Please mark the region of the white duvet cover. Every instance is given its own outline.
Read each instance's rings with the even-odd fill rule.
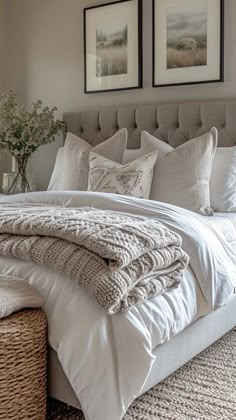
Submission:
[[[155,202],[99,193],[77,192],[42,192],[1,198],[1,201],[21,206],[25,204],[36,205],[63,205],[72,207],[91,206],[96,208],[109,209],[157,218],[182,236],[184,249],[190,256],[190,265],[179,288],[171,290],[124,314],[109,316],[99,306],[85,291],[65,276],[28,262],[24,262],[11,258],[0,258],[0,273],[13,274],[28,280],[44,300],[44,309],[48,318],[50,346],[56,351],[62,366],[79,400],[87,420],[120,420],[133,400],[141,393],[154,361],[154,349],[181,331],[195,320],[219,307],[228,303],[235,293],[236,281],[236,258],[235,254],[236,234],[231,221],[221,217],[207,218],[177,207]]]

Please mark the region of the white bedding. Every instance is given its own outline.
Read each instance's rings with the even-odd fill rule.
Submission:
[[[31,263],[0,257],[0,269],[2,273],[25,277],[44,299],[44,309],[48,318],[49,328],[49,343],[57,353],[63,368],[81,404],[87,420],[120,420],[133,400],[141,393],[154,360],[153,349],[184,329],[188,325],[198,318],[227,303],[235,293],[236,277],[236,257],[232,246],[236,241],[236,232],[232,227],[232,223],[222,216],[207,218],[170,205],[118,196],[95,193],[80,192],[52,193],[47,192],[15,196],[1,199],[1,201],[24,203],[61,204],[68,206],[92,206],[158,217],[164,223],[181,234],[183,238],[183,248],[191,255],[190,266],[187,270],[180,288],[169,291],[124,314],[108,316],[87,293],[69,279],[62,275]]]
[[[212,219],[213,224],[214,223],[218,223],[218,220],[221,220],[220,224],[221,223],[225,224],[225,221],[230,221],[233,225],[236,230],[236,213],[232,213],[226,212],[228,213],[214,213],[214,217]],[[210,220],[212,218],[207,218]],[[226,222],[227,224],[229,223],[227,222]]]

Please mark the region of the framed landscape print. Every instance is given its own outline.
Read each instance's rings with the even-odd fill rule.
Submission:
[[[224,80],[224,0],[153,0],[153,87],[206,83],[219,82]]]
[[[142,0],[123,0],[84,9],[84,44],[85,66],[85,92],[90,93],[142,88]]]

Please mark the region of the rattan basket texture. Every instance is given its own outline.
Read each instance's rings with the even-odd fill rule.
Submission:
[[[39,309],[21,310],[7,318],[0,320],[0,420],[45,420],[46,416],[46,404],[47,400],[46,379],[47,343],[47,327],[46,318],[42,310]]]

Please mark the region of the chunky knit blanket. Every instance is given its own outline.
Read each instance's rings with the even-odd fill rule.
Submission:
[[[65,274],[87,290],[105,310],[112,314],[130,309],[133,305],[140,304],[149,298],[158,295],[168,288],[178,286],[184,270],[188,263],[188,257],[181,247],[181,239],[179,235],[171,231],[157,221],[147,218],[111,211],[104,211],[91,208],[37,207],[10,207],[0,206],[0,255],[18,258],[22,260],[35,262],[48,268],[57,270]]]
[[[14,276],[8,276],[0,274],[0,319],[7,317],[13,313],[25,308],[38,308],[43,306],[43,301],[41,297],[37,293],[29,284],[29,283],[21,279]]]

